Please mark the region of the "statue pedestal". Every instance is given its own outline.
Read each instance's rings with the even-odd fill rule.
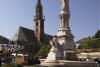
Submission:
[[[40,66],[43,67],[64,67],[64,64],[58,62],[60,61],[57,60],[63,60],[64,58],[64,53],[60,46],[60,45],[57,44],[58,47],[52,46],[52,47],[47,57],[47,59],[46,59],[42,62]]]
[[[60,60],[64,59],[64,53],[62,49],[61,51],[61,47],[55,47],[53,46],[48,54],[47,59],[48,60]]]
[[[73,60],[77,58],[76,56],[77,52],[76,49],[73,38],[75,37],[71,34],[71,31],[66,29],[67,28],[64,29],[62,28],[61,27],[57,33],[57,36],[59,44],[61,45],[64,51],[64,59],[67,60]]]
[[[57,60],[45,60],[45,62],[41,63],[41,66],[46,67],[64,67],[64,64],[59,63],[59,61]]]
[[[63,59],[63,53],[62,52],[58,52],[54,53],[55,52],[50,52],[48,55],[47,59],[50,60],[59,60]]]
[[[44,62],[43,62],[39,65],[36,67],[99,67],[99,64],[95,62],[81,61],[75,61],[61,60],[50,60],[44,59]]]
[[[74,61],[78,60],[77,54],[80,52],[76,51],[65,51],[65,60],[69,60]]]

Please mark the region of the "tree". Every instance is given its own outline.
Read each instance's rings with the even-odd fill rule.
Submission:
[[[38,52],[34,57],[39,58],[46,58],[49,51],[51,47],[49,43],[48,42],[43,44],[42,44],[39,51]]]
[[[95,35],[96,38],[100,38],[100,30],[98,30]]]
[[[82,41],[81,40],[80,44],[78,48],[85,51],[100,51],[100,30],[98,30],[94,36],[90,37],[90,36]]]

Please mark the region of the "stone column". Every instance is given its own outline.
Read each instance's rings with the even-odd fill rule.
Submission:
[[[60,12],[60,27],[57,33],[58,41],[60,45],[62,45],[63,48],[64,49],[64,54],[66,54],[66,52],[68,52],[68,51],[71,52],[71,51],[75,51],[76,49],[75,49],[75,44],[74,44],[74,41],[73,38],[75,37],[71,34],[71,31],[69,26],[70,12],[69,12],[69,0],[60,0],[60,4],[61,4],[61,12]],[[65,55],[65,56],[67,56]]]

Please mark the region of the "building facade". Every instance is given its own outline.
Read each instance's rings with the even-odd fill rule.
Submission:
[[[50,40],[51,38],[52,40],[52,36],[47,34],[45,34],[44,29],[44,21],[45,19],[43,15],[43,7],[41,3],[41,0],[37,0],[36,9],[36,14],[34,18],[35,23],[34,24],[35,29],[33,30],[22,27],[19,27],[19,28],[11,40],[11,42],[9,43],[16,45],[17,44],[23,46],[24,46],[24,48],[23,52],[26,53],[32,53],[37,52],[38,48],[39,45],[44,43]]]

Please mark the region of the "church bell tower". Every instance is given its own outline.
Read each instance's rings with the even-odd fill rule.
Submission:
[[[36,9],[36,14],[34,18],[35,24],[35,34],[38,41],[40,43],[44,41],[44,19],[45,21],[43,14],[43,8],[41,4],[41,0],[37,0]]]

